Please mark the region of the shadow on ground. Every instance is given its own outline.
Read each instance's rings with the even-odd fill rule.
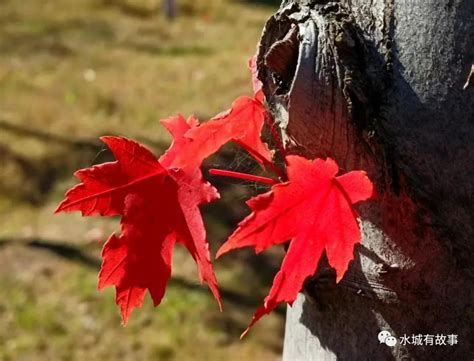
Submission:
[[[35,238],[10,238],[6,239],[0,239],[0,250],[13,244],[40,250],[44,250],[69,261],[78,263],[86,267],[99,271],[101,264],[101,260],[91,254],[87,251],[78,246],[74,246],[72,242],[59,243],[55,241]],[[254,309],[260,305],[261,299],[257,297],[250,297],[238,292],[221,287],[219,287],[223,301]],[[197,283],[193,282],[181,277],[173,276],[170,281],[169,285],[184,288],[196,292],[203,292],[208,293],[207,288]],[[281,316],[284,316],[282,309],[277,309],[275,312]]]

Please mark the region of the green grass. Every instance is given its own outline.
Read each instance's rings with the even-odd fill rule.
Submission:
[[[0,359],[61,360],[65,359],[78,360],[87,359],[116,360],[156,359],[177,360],[238,360],[243,359],[276,360],[280,351],[282,319],[281,314],[268,317],[243,341],[239,341],[239,335],[245,327],[256,305],[242,305],[225,296],[226,313],[220,313],[214,300],[206,289],[198,287],[194,275],[190,275],[186,269],[190,263],[180,268],[181,258],[190,258],[179,251],[174,263],[178,276],[186,273],[192,288],[172,282],[160,307],[154,310],[149,298],[142,308],[135,311],[127,327],[122,328],[112,288],[100,293],[96,291],[96,269],[52,255],[45,250],[36,250],[18,245],[5,246],[0,255],[1,268],[0,287],[6,296],[0,300],[0,319],[3,326],[0,332]],[[224,273],[232,282],[221,282],[222,286],[245,295],[255,303],[263,296],[263,291],[250,286],[243,292],[239,277],[229,277],[230,274],[238,274],[237,265],[227,265]]]
[[[96,289],[101,244],[118,226],[118,219],[82,218],[78,215],[51,215],[65,190],[75,183],[72,171],[109,159],[96,140],[102,134],[120,134],[140,140],[158,152],[168,144],[169,139],[157,120],[178,113],[195,114],[204,119],[228,108],[236,96],[251,93],[251,82],[246,66],[247,59],[254,53],[265,20],[277,6],[267,1],[210,0],[206,1],[178,0],[181,15],[171,23],[159,14],[160,0],[3,0],[0,18],[0,210],[0,325],[0,360],[276,360],[280,357],[283,322],[282,312],[266,317],[243,342],[238,339],[270,285],[279,255],[259,259],[243,251],[216,263],[220,284],[226,292],[224,299],[226,311],[221,314],[209,291],[198,285],[195,264],[181,248],[175,253],[173,273],[176,277],[171,283],[161,307],[155,309],[148,298],[142,308],[134,312],[127,328],[121,326],[112,288],[100,293]],[[210,213],[207,222],[213,251],[228,233],[228,222]],[[241,202],[249,190],[228,187],[223,192],[224,203],[235,198]],[[244,216],[245,208],[226,207],[232,222]],[[268,265],[263,274],[261,261]]]

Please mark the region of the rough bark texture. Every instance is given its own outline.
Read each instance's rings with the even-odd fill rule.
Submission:
[[[343,280],[337,286],[331,269],[323,259],[315,276],[306,282],[305,291],[288,311],[283,360],[472,360],[473,296],[474,205],[473,201],[474,151],[474,86],[465,86],[474,60],[474,0],[349,0],[333,1],[287,0],[267,23],[262,36],[258,58],[259,76],[263,83],[269,107],[283,129],[287,147],[292,152],[312,157],[334,157],[344,170],[365,169],[376,183],[380,197],[375,201],[360,208],[363,240],[355,250],[355,259]],[[388,330],[395,336],[426,334],[457,334],[459,344],[454,346],[404,346],[399,343],[392,348],[378,342],[377,335],[381,330]]]

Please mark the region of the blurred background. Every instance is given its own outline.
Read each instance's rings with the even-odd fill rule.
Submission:
[[[246,62],[254,53],[265,21],[276,9],[279,1],[209,0],[175,0],[175,7],[160,0],[0,0],[0,360],[279,360],[282,349],[284,307],[263,319],[242,342],[239,337],[269,289],[282,255],[278,249],[256,257],[248,250],[237,251],[214,264],[223,296],[225,312],[221,314],[207,287],[198,284],[195,263],[179,246],[173,260],[173,277],[161,306],[154,309],[148,295],[144,307],[134,312],[127,327],[122,327],[112,287],[100,294],[96,289],[101,247],[110,234],[119,229],[118,219],[84,218],[77,214],[53,215],[53,211],[67,189],[77,182],[71,174],[77,169],[110,160],[110,154],[97,139],[105,134],[123,135],[140,141],[159,154],[169,145],[170,139],[157,120],[180,112],[206,119],[228,108],[236,96],[253,93]],[[205,208],[207,226],[213,254],[239,220],[248,213],[243,200],[265,189],[251,183],[212,179],[222,193],[222,201]],[[230,146],[208,161],[207,165],[249,172],[257,167],[243,152]]]

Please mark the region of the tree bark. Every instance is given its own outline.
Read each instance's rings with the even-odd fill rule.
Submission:
[[[334,272],[323,258],[315,275],[305,283],[304,292],[288,310],[283,360],[472,360],[473,296],[474,202],[472,177],[474,173],[474,86],[466,86],[474,61],[474,1],[470,0],[285,0],[277,13],[268,20],[261,39],[257,62],[269,109],[280,124],[288,151],[310,157],[333,157],[343,170],[364,169],[376,183],[379,196],[375,201],[359,207],[362,241],[354,252],[354,259],[344,279],[336,286]],[[426,345],[425,335],[457,335],[458,345]],[[378,341],[377,334],[385,329],[398,339],[396,346],[390,347]],[[402,344],[399,337],[422,334],[422,345]]]

